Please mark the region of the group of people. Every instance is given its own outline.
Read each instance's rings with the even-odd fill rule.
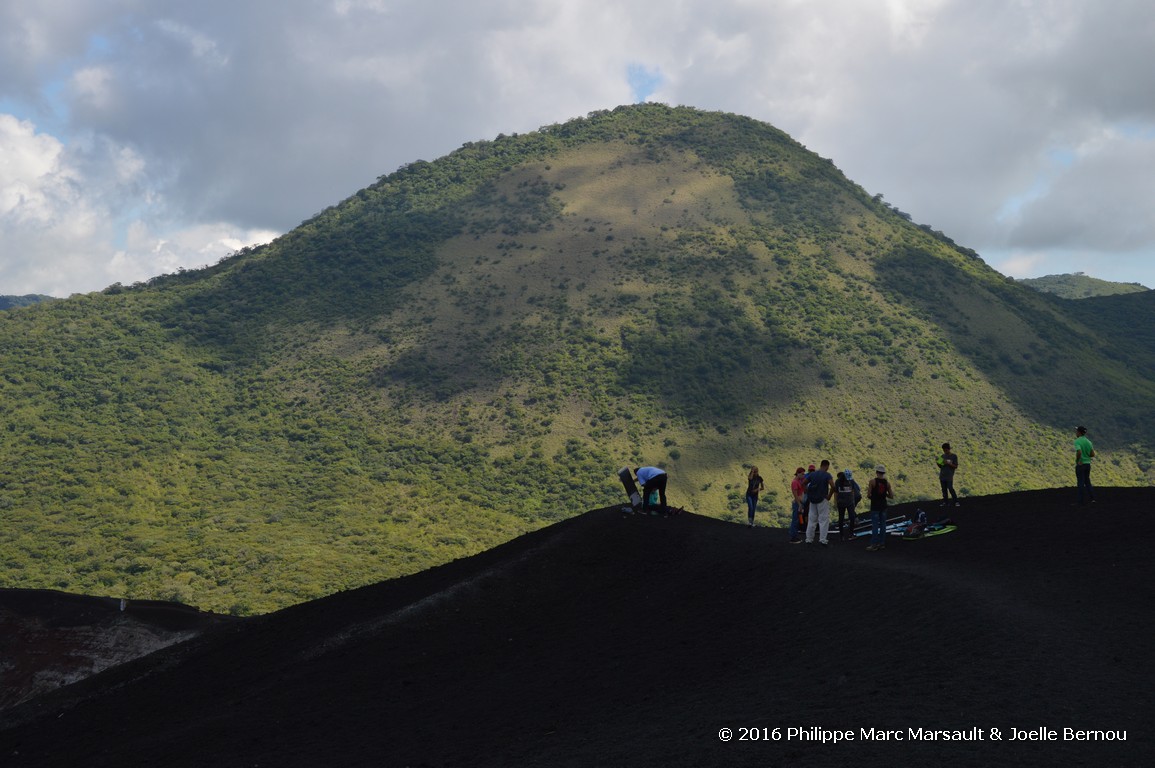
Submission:
[[[819,466],[810,465],[808,470],[798,466],[791,482],[791,520],[789,528],[790,543],[817,544],[828,547],[831,502],[836,502],[838,513],[838,532],[843,539],[853,538],[857,522],[857,507],[863,498],[863,492],[850,469],[844,469],[835,475],[831,473],[829,460],[822,460]],[[871,539],[866,551],[877,551],[885,548],[886,512],[888,501],[894,499],[894,489],[887,477],[885,465],[877,465],[875,469],[875,476],[868,481],[866,490],[871,522]],[[937,463],[944,506],[952,502],[957,506],[960,502],[954,487],[954,475],[960,461],[948,442],[944,443]],[[759,495],[766,487],[755,465],[748,474],[746,497],[749,527],[753,527]]]
[[[829,460],[822,460],[817,468],[812,464],[806,469],[798,467],[791,482],[791,520],[789,528],[790,543],[828,545],[831,500],[836,502],[838,513],[838,531],[843,539],[852,537],[857,524],[857,506],[864,496],[850,469],[844,469],[835,475],[831,474]],[[877,551],[885,548],[887,501],[894,499],[894,488],[887,478],[885,466],[879,464],[875,469],[875,476],[868,482],[866,492],[871,520],[871,539],[866,551]],[[1090,477],[1091,461],[1096,455],[1084,426],[1076,428],[1075,451],[1078,504],[1095,501]],[[942,452],[936,459],[942,497],[941,506],[961,506],[953,481],[960,461],[947,441],[941,445]],[[642,467],[634,470],[642,489],[643,509],[649,508],[651,493],[657,492],[663,513],[667,510],[666,497],[667,473],[656,467]],[[748,473],[746,495],[748,526],[753,527],[759,496],[766,488],[757,466],[753,466]]]
[[[831,501],[836,502],[838,513],[838,530],[842,538],[851,538],[857,523],[857,506],[863,499],[862,491],[851,470],[845,469],[835,475],[831,473],[829,460],[822,460],[819,466],[810,465],[808,470],[798,466],[791,482],[791,520],[789,530],[790,542],[828,546]],[[879,465],[876,469],[876,476],[868,482],[867,490],[872,522],[872,538],[869,550],[874,551],[884,546],[885,512],[888,500],[894,498],[893,489],[886,477],[885,466]],[[755,465],[748,474],[746,498],[748,511],[748,525],[752,528],[759,496],[766,486]]]
[[[862,501],[863,493],[851,470],[845,469],[834,475],[830,474],[830,460],[822,460],[817,468],[811,464],[808,471],[798,466],[791,482],[791,521],[789,529],[790,543],[802,543],[828,546],[831,501],[836,501],[838,512],[838,532],[843,539],[851,538],[857,525],[857,505]],[[867,551],[875,551],[884,547],[887,502],[894,497],[894,490],[886,476],[886,468],[879,464],[875,469],[875,476],[868,481],[866,491],[871,519],[871,542]]]

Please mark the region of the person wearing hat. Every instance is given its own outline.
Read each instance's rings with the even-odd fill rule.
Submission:
[[[871,544],[867,547],[867,551],[877,551],[885,548],[887,499],[894,499],[893,488],[886,477],[886,468],[879,464],[876,468],[876,475],[868,483],[867,495],[870,503],[871,523]]]
[[[958,466],[958,456],[952,452],[951,446],[949,442],[942,444],[942,453],[937,461],[939,467],[940,483],[942,494],[942,502],[940,506],[947,506],[949,495],[954,502],[955,506],[959,506],[958,497],[953,484],[955,471]]]
[[[1076,438],[1074,442],[1075,456],[1075,465],[1079,505],[1085,505],[1084,495],[1091,503],[1095,503],[1093,488],[1090,477],[1092,459],[1096,456],[1093,446],[1087,435],[1087,428],[1079,425],[1076,429]]]

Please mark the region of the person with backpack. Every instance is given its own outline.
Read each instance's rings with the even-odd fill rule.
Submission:
[[[835,489],[838,511],[838,529],[843,540],[852,538],[854,529],[857,523],[856,506],[861,500],[861,491],[859,485],[853,479],[852,470],[845,469],[837,475],[835,482]],[[849,528],[845,527],[844,519],[849,513]]]
[[[876,476],[869,481],[868,485],[867,494],[870,504],[871,524],[871,544],[867,547],[867,551],[877,551],[885,548],[887,501],[894,498],[893,488],[886,478],[886,468],[879,464],[876,468]]]
[[[817,532],[819,545],[828,546],[828,533],[830,513],[830,502],[835,490],[834,478],[828,471],[830,464],[829,460],[822,460],[819,469],[812,472],[807,476],[807,487],[806,496],[809,503],[808,518],[806,530],[806,544],[813,544]]]
[[[953,486],[955,470],[958,466],[958,456],[952,452],[950,442],[942,444],[942,453],[937,461],[939,468],[942,502],[940,506],[948,506],[948,493],[955,506],[959,506],[958,496]]]
[[[748,479],[746,495],[746,500],[748,508],[748,526],[752,528],[754,524],[755,511],[758,503],[759,493],[764,490],[764,482],[760,475],[757,466],[752,466],[748,475]]]

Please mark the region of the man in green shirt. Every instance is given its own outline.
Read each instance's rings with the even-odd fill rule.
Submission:
[[[1083,426],[1077,426],[1076,431],[1076,438],[1074,442],[1075,456],[1075,465],[1078,494],[1078,504],[1082,506],[1086,503],[1084,499],[1084,492],[1091,503],[1095,502],[1092,483],[1090,477],[1092,459],[1096,456],[1092,443],[1086,436],[1087,429]]]

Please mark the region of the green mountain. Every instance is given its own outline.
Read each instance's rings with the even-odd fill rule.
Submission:
[[[962,459],[956,483],[966,495],[1071,484],[1072,427],[1085,422],[1100,454],[1097,483],[1127,485],[1149,483],[1155,426],[1155,339],[1121,332],[1104,318],[1124,316],[1149,329],[1155,305],[1150,293],[1074,303],[1036,292],[991,270],[973,253],[888,207],[779,130],[749,118],[640,104],[462,148],[441,159],[404,166],[264,247],[244,250],[210,267],[0,314],[0,473],[0,549],[7,585],[175,600],[218,611],[260,612],[445,562],[588,509],[621,502],[616,469],[650,462],[669,468],[671,502],[715,517],[738,517],[748,465],[758,464],[767,482],[760,521],[784,522],[793,467],[823,458],[856,470],[886,462],[902,500],[936,495],[936,447],[949,439]]]
[[[1017,281],[1034,289],[1068,299],[1077,299],[1143,292],[1150,289],[1138,283],[1117,283],[1088,276],[1080,272],[1071,274],[1049,275],[1037,278],[1027,278]]]
[[[8,295],[0,296],[0,310],[4,310],[26,306],[45,301],[53,300],[52,296],[33,294],[29,294],[20,296]]]

